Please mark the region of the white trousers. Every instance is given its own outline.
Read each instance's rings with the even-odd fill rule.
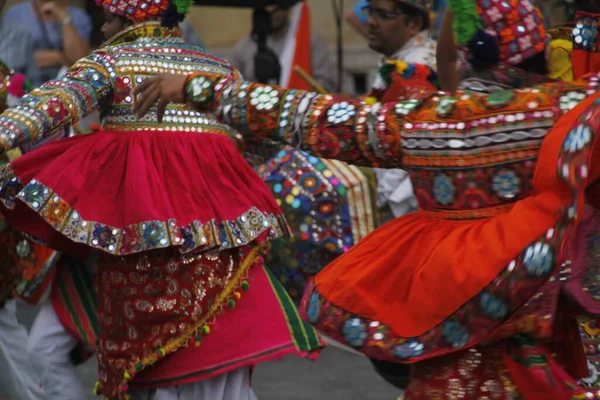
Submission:
[[[30,357],[27,345],[27,331],[18,321],[16,315],[16,301],[13,300],[6,303],[5,307],[0,310],[0,391],[7,395],[12,399],[25,400],[42,400],[46,398],[41,388],[41,383],[34,369],[30,363]]]
[[[152,390],[138,390],[131,393],[132,400],[258,400],[250,386],[250,369],[246,367],[202,381],[196,382],[175,387],[171,387]]]
[[[78,344],[77,340],[68,333],[60,322],[50,300],[43,304],[33,324],[29,337],[29,351],[32,356],[32,363],[36,370],[48,399],[73,400],[81,400],[87,398],[92,389],[85,390],[70,359],[70,353]]]

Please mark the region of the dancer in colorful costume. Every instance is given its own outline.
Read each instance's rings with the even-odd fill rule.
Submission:
[[[584,374],[579,383],[585,388],[587,399],[600,398],[600,381],[599,377],[600,365],[597,348],[600,339],[600,333],[596,327],[598,323],[595,317],[595,300],[586,293],[597,290],[589,277],[595,273],[597,265],[588,259],[589,254],[594,252],[597,231],[593,223],[597,223],[596,213],[586,210],[586,215],[578,230],[574,254],[572,256],[575,260],[570,268],[573,276],[564,284],[550,283],[535,296],[548,298],[553,296],[543,292],[557,293],[561,291],[571,298],[585,316],[580,318],[580,328],[587,359],[589,374]],[[590,27],[598,16],[580,11],[576,16],[573,28],[563,27],[549,31],[552,39],[546,49],[538,47],[538,52],[530,57],[541,59],[544,51],[549,51],[547,62],[548,78],[559,79],[565,82],[572,82],[575,70],[581,75],[599,72],[592,61],[596,55],[596,48],[590,44],[596,42]],[[477,85],[461,84],[466,89],[473,88],[477,91],[497,91],[507,87],[522,87],[528,83],[543,80],[543,75],[537,75],[517,67],[522,66],[530,70],[535,69],[540,72],[539,64],[545,65],[546,62],[533,63],[526,59],[522,64],[515,67],[504,65],[488,65],[485,72],[490,70],[496,73],[487,75],[488,81],[475,81]],[[572,107],[585,98],[586,94],[582,91],[572,91],[560,97],[564,107]],[[444,37],[448,39],[454,36],[450,25],[452,17],[450,12],[444,22]],[[573,48],[578,49],[576,56],[572,58]],[[497,73],[503,71],[507,73]]]
[[[569,274],[569,246],[574,243],[575,229],[583,216],[586,191],[590,204],[595,205],[594,187],[600,176],[595,148],[600,118],[598,75],[572,85],[553,83],[485,95],[459,92],[454,96],[435,92],[423,100],[369,105],[362,102],[244,82],[204,73],[185,78],[167,75],[147,80],[137,90],[144,94],[136,107],[140,115],[157,100],[183,102],[181,90],[185,85],[186,102],[201,110],[215,110],[217,115],[249,138],[276,140],[296,145],[318,157],[339,159],[353,164],[406,169],[411,175],[421,210],[385,224],[323,270],[306,292],[302,308],[306,319],[325,334],[377,359],[412,364],[412,373],[406,399],[442,399],[451,395],[475,399],[490,396],[500,399],[560,399],[585,398],[575,379],[587,374],[575,316],[559,297],[562,280]],[[588,95],[579,105],[569,100],[576,92]],[[498,11],[499,4],[486,7],[486,12]],[[474,4],[472,18],[480,18]],[[473,38],[476,29],[462,34]],[[529,3],[524,10],[537,13]]]
[[[578,230],[573,255],[574,261],[570,267],[572,277],[561,284],[551,282],[535,296],[553,297],[544,292],[559,293],[560,291],[573,300],[582,315],[579,319],[582,338],[589,372],[583,375],[579,382],[586,392],[586,399],[600,398],[600,357],[597,349],[600,342],[600,332],[597,328],[598,320],[594,318],[596,300],[588,294],[597,290],[590,276],[596,274],[597,265],[588,258],[590,254],[594,254],[597,240],[597,213],[587,210]],[[545,50],[549,52],[547,61],[548,77],[566,82],[573,82],[574,69],[581,75],[600,72],[593,62],[597,49],[590,43],[595,43],[594,32],[590,27],[598,16],[585,12],[578,12],[572,27],[560,27],[549,32],[552,38],[547,49],[539,48],[539,53],[532,56],[541,59],[541,53]],[[489,75],[484,85],[475,85],[477,91],[497,91],[508,86],[522,86],[528,83],[542,80],[544,76],[533,74],[524,70],[505,65],[488,67],[497,72],[503,70],[508,73]],[[573,106],[586,97],[583,91],[573,91],[561,97],[562,101]],[[444,38],[453,38],[452,28],[446,25],[451,22],[451,15],[446,15],[450,19],[445,21]],[[537,66],[525,59],[523,66],[530,70]],[[573,48],[579,49],[576,56],[572,58]],[[474,85],[464,84],[460,86],[468,89]],[[493,81],[494,78],[499,78],[499,81]]]
[[[201,69],[233,77],[237,74],[227,62],[184,44],[176,23],[182,20],[189,3],[141,0],[134,5],[111,1],[101,3],[110,14],[103,30],[110,38],[101,48],[74,65],[63,78],[45,84],[0,116],[0,143],[5,151],[28,142],[36,142],[71,124],[97,107],[102,109],[102,132],[48,143],[2,168],[0,190],[2,212],[11,224],[55,248],[85,259],[97,251],[98,318],[100,327],[98,357],[100,380],[97,391],[112,399],[126,398],[128,394],[161,398],[176,392],[175,398],[204,398],[249,399],[252,395],[249,385],[249,366],[292,353],[311,356],[323,346],[314,330],[300,320],[291,300],[263,266],[262,254],[267,241],[288,234],[287,224],[266,186],[239,154],[228,136],[228,127],[207,115],[192,112],[180,106],[166,106],[166,116],[159,125],[155,114],[137,121],[131,113],[132,89],[150,75],[170,71],[186,74]]]

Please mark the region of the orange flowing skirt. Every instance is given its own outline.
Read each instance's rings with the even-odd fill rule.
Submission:
[[[308,288],[303,304],[303,316],[324,333],[335,337],[332,331],[337,331],[345,342],[364,352],[365,343],[377,341],[376,347],[391,349],[400,360],[423,354],[423,349],[434,340],[430,333],[437,328],[457,351],[469,342],[465,321],[470,320],[468,330],[478,330],[477,326],[467,314],[460,322],[455,315],[469,302],[476,303],[473,309],[483,310],[497,322],[492,331],[536,293],[560,265],[560,253],[566,237],[562,228],[571,230],[579,218],[567,219],[568,210],[575,202],[578,210],[583,209],[583,192],[586,184],[600,178],[600,173],[593,163],[583,160],[591,157],[591,145],[573,155],[566,154],[563,146],[575,123],[587,123],[585,119],[577,119],[599,96],[595,94],[559,120],[542,144],[533,182],[535,194],[515,203],[509,212],[488,219],[467,221],[454,221],[435,218],[418,212],[392,221],[375,231],[317,275],[314,286]],[[541,255],[539,267],[548,266],[548,274],[528,288],[527,294],[516,302],[508,287],[505,291],[508,295],[501,299],[494,297],[495,287],[501,285],[514,286],[527,285],[542,277],[527,267],[527,249],[535,250],[550,248],[549,256]],[[579,183],[573,183],[557,168],[574,168],[576,161],[589,168],[590,173],[582,189]],[[518,279],[506,277],[524,266],[527,270]],[[593,138],[600,122],[589,122]],[[600,103],[595,103],[590,110],[600,109]],[[581,157],[575,160],[565,161],[565,157]],[[421,340],[412,342],[406,340],[416,337]],[[369,356],[386,359],[371,352]]]

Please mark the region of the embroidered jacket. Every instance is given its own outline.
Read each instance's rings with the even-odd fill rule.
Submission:
[[[59,79],[48,82],[33,91],[0,117],[0,145],[6,150],[31,142],[43,140],[55,135],[62,135],[64,128],[70,126],[96,109],[101,109],[101,121],[103,130],[159,130],[212,133],[222,135],[228,135],[228,128],[210,116],[190,111],[184,107],[169,107],[162,124],[157,123],[155,113],[150,113],[139,121],[132,112],[133,97],[130,92],[146,77],[161,73],[171,73],[188,74],[197,70],[228,75],[236,73],[228,62],[185,45],[179,30],[166,30],[156,20],[142,24],[137,24],[115,36],[98,49],[72,66],[67,74]]]

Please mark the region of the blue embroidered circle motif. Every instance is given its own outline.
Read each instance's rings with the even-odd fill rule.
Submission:
[[[520,180],[514,171],[504,169],[499,171],[492,179],[493,184],[492,186],[494,191],[500,198],[505,199],[512,199],[519,194],[520,190]]]
[[[434,196],[437,202],[442,205],[450,205],[454,200],[455,189],[453,185],[452,180],[449,176],[442,174],[439,175],[434,178],[434,187],[433,185]]]
[[[358,348],[362,346],[364,342],[367,337],[366,327],[360,318],[355,317],[347,320],[344,324],[342,330],[344,337],[349,344],[353,347]]]
[[[464,327],[457,322],[452,320],[450,320],[443,323],[442,330],[442,334],[445,339],[449,343],[455,348],[460,348],[465,346],[469,341],[470,337],[468,333],[464,328]]]
[[[571,152],[571,153],[582,150],[586,145],[590,143],[592,136],[591,130],[588,126],[580,125],[575,128],[571,130],[564,142],[563,146],[565,151]]]
[[[490,318],[496,320],[500,320],[504,318],[508,315],[508,308],[505,302],[498,297],[484,290],[480,297],[480,305],[484,313]]]
[[[327,116],[328,122],[335,124],[341,124],[347,122],[356,115],[355,106],[347,102],[343,102],[339,103],[334,103],[331,107],[327,112]]]
[[[313,323],[317,323],[320,313],[320,308],[321,304],[320,300],[320,296],[318,293],[314,293],[310,298],[308,307],[307,312],[307,316],[309,320],[309,322]]]
[[[424,352],[424,345],[420,342],[416,340],[412,339],[406,342],[396,345],[393,350],[394,355],[399,359],[404,360],[421,356]]]
[[[542,277],[550,273],[555,263],[553,251],[548,244],[540,242],[528,247],[525,251],[523,262],[527,273],[536,277]]]

